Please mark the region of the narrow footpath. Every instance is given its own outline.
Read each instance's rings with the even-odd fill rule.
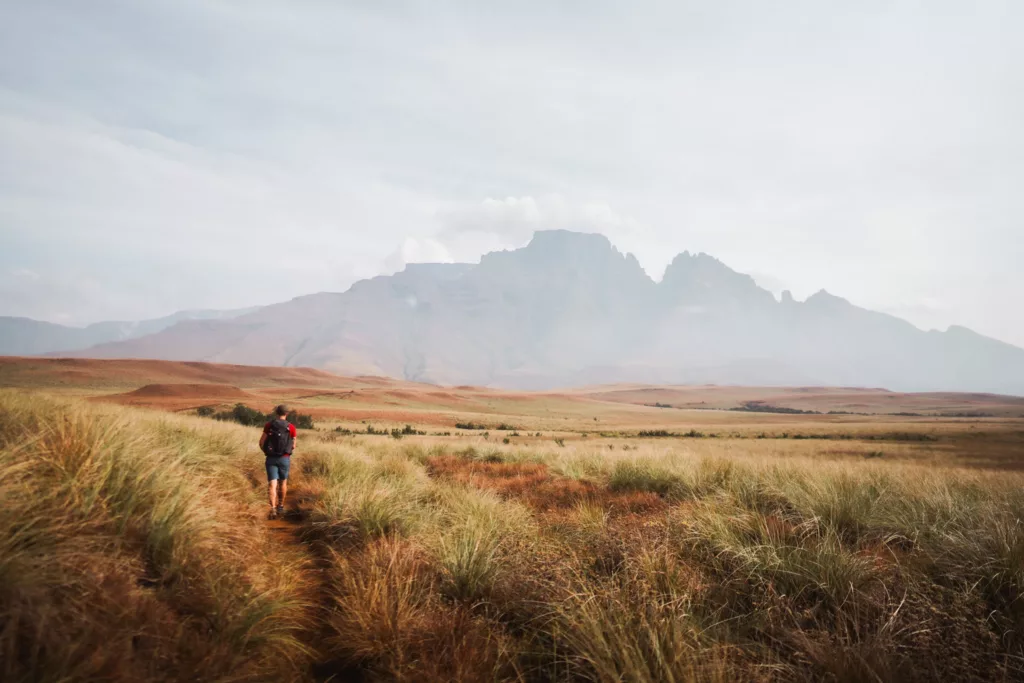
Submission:
[[[310,587],[308,623],[312,625],[310,629],[300,634],[300,638],[312,653],[311,680],[324,683],[362,683],[365,679],[360,669],[345,664],[332,658],[323,645],[327,638],[326,628],[331,604],[328,579],[329,563],[324,552],[306,538],[304,532],[309,513],[316,501],[316,496],[307,492],[300,486],[296,486],[289,491],[285,515],[266,522],[272,539],[299,552],[306,559],[303,582]]]

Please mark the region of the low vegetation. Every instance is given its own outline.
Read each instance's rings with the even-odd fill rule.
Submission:
[[[217,420],[237,423],[246,426],[262,426],[277,416],[272,413],[265,413],[238,402],[231,410],[218,411],[215,406],[202,406],[195,411],[199,417],[210,417]],[[315,425],[311,416],[307,414],[301,414],[293,410],[287,414],[286,420],[300,429],[314,429]]]
[[[819,411],[799,409],[789,407],[775,406],[767,404],[762,401],[746,401],[741,406],[730,408],[731,411],[754,412],[784,414],[807,415],[816,415],[823,414]]]
[[[0,681],[255,680],[268,677],[301,678],[307,667],[308,650],[298,637],[309,628],[308,596],[301,569],[307,558],[272,542],[256,514],[261,508],[247,471],[260,463],[250,454],[251,431],[198,420],[68,402],[6,391],[0,393],[0,577]]]
[[[731,439],[590,440],[527,445],[485,442],[481,436],[427,437],[400,440],[326,431],[299,444],[292,483],[301,500],[294,543],[273,542],[262,519],[262,484],[255,430],[225,423],[6,392],[0,395],[3,480],[0,484],[0,677],[4,680],[310,680],[451,681],[962,681],[1024,679],[1024,476],[914,463],[875,457],[877,442],[855,443],[856,456],[813,457],[812,444]],[[930,448],[930,442],[903,442],[886,448]]]

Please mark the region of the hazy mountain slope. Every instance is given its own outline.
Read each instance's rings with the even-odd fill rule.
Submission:
[[[886,387],[899,390],[991,391],[1024,394],[1024,350],[955,327],[946,332],[924,332],[898,318],[862,309],[823,291],[800,303],[785,295],[781,303],[752,280],[705,254],[681,254],[670,264],[661,283],[652,282],[633,256],[620,254],[604,236],[543,230],[523,249],[486,254],[479,264],[411,264],[401,273],[360,281],[343,294],[323,293],[302,297],[223,321],[182,322],[158,333],[128,341],[104,344],[76,354],[81,356],[159,358],[268,365],[311,366],[342,373],[372,373],[419,381],[533,388],[620,381]]]
[[[91,336],[82,328],[73,328],[26,318],[0,316],[0,355],[31,355],[53,351],[82,349],[106,340],[101,336]]]
[[[110,321],[97,323],[84,327],[73,327],[38,321],[26,318],[0,316],[0,355],[35,355],[53,352],[77,350],[108,342],[133,339],[163,331],[181,321],[196,320],[229,319],[257,310],[256,307],[229,311],[206,310],[182,311],[162,318],[139,321]]]

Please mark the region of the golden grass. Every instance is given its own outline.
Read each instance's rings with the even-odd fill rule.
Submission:
[[[240,466],[250,434],[240,429],[130,411],[101,408],[5,391],[0,394],[0,643],[0,678],[10,681],[117,680],[252,680],[264,675],[294,678],[304,671],[308,651],[297,639],[307,613],[301,581],[304,558],[272,544],[255,515],[253,492]]]
[[[301,435],[293,471],[310,503],[304,509],[301,544],[274,544],[260,518],[263,482],[254,428],[3,391],[0,395],[0,467],[0,672],[6,680],[295,680],[314,670],[345,676],[357,671],[367,680],[442,681],[921,681],[1022,679],[1024,669],[1024,474],[950,467],[945,444],[843,440],[577,438],[561,446],[549,440],[503,444],[474,435],[462,438]],[[314,580],[316,563],[325,568],[323,583]]]
[[[781,680],[983,680],[1024,675],[1021,646],[1024,530],[1019,521],[1024,513],[1021,476],[842,456],[821,460],[802,442],[784,456],[744,453],[734,441],[715,444],[663,441],[622,452],[597,442],[537,451],[502,445],[458,449],[425,438],[422,445],[352,441],[360,455],[382,463],[404,456],[403,480],[414,483],[416,504],[407,511],[418,523],[384,531],[347,551],[359,555],[381,543],[417,566],[418,578],[408,579],[409,603],[419,610],[409,624],[421,623],[426,609],[439,621],[452,606],[474,615],[500,645],[502,665],[490,659],[479,669],[464,669],[461,675],[485,681],[499,670],[505,678],[532,680],[656,681]],[[388,629],[396,642],[348,653],[384,678],[406,674],[387,653],[430,649],[422,632]],[[652,496],[658,504],[622,503],[628,497]],[[344,559],[346,582],[360,570]],[[576,498],[559,499],[569,489]]]

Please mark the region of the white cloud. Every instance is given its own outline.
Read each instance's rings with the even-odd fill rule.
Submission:
[[[751,0],[725,3],[564,4],[529,1],[502,6],[473,3],[211,3],[194,0],[0,3],[0,228],[5,238],[0,274],[23,268],[41,276],[28,298],[5,297],[0,312],[79,321],[161,315],[180,308],[244,306],[321,290],[343,290],[350,282],[419,260],[475,261],[486,250],[521,246],[535,229],[558,227],[604,233],[622,250],[633,252],[655,278],[680,250],[706,251],[741,272],[769,273],[802,298],[822,287],[862,305],[904,311],[913,320],[961,323],[1024,345],[1019,291],[1024,291],[1023,194],[1024,45],[1018,37],[1024,5],[845,7],[800,0],[781,9]],[[86,300],[61,283],[85,278],[100,284]],[[925,313],[912,303],[928,299],[937,305]]]
[[[573,202],[557,194],[536,197],[531,196],[488,198],[483,201],[448,205],[438,210],[435,219],[439,226],[437,240],[445,244],[447,249],[464,261],[476,261],[482,253],[495,250],[517,248],[525,245],[537,230],[564,229],[580,232],[604,234],[621,249],[634,248],[643,244],[651,235],[637,220],[617,212],[605,203],[592,203]]]
[[[405,265],[412,263],[450,263],[454,261],[447,247],[431,237],[418,238],[414,237],[407,237],[402,242],[399,248],[387,257],[384,263],[385,270],[389,272],[401,271]]]

